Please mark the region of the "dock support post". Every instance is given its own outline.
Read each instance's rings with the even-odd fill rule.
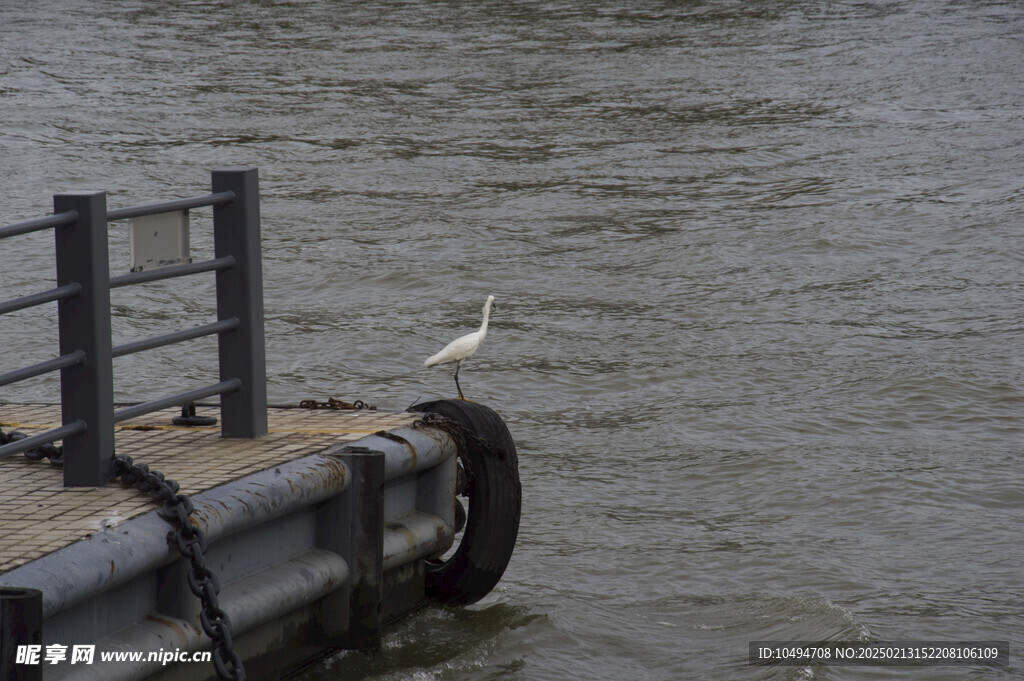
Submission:
[[[42,681],[42,667],[43,655],[41,647],[43,614],[42,601],[42,592],[38,590],[9,587],[0,587],[0,679],[7,681]],[[38,659],[35,664],[25,664],[23,659],[20,663],[17,658],[18,646],[37,646]]]
[[[267,413],[261,239],[258,176],[256,168],[226,168],[212,171],[212,189],[214,193],[230,191],[236,195],[233,201],[215,207],[213,216],[215,257],[233,256],[236,261],[232,267],[216,272],[218,320],[237,318],[239,323],[235,330],[219,333],[220,381],[241,378],[241,389],[220,396],[222,436],[236,438],[254,438],[268,433]]]
[[[57,285],[62,286],[78,282],[81,293],[59,301],[58,308],[60,353],[66,355],[81,349],[85,353],[84,362],[61,369],[62,423],[66,426],[81,420],[86,426],[83,432],[63,439],[64,464],[63,486],[104,486],[113,476],[114,425],[113,420],[113,392],[106,192],[70,192],[54,196],[54,214],[72,210],[78,215],[74,223],[55,228]]]
[[[349,515],[351,528],[349,629],[347,637],[347,648],[378,650],[381,644],[383,581],[383,554],[385,454],[363,447],[350,446],[343,449],[342,454],[351,474]]]

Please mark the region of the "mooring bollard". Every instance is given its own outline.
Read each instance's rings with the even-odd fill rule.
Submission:
[[[9,587],[0,587],[0,679],[7,681],[42,681],[42,657],[41,647],[43,614],[42,605],[42,592],[38,590]],[[29,650],[34,650],[36,656],[32,664],[27,663]],[[22,646],[22,659],[18,658],[19,646]],[[33,649],[28,649],[27,646],[38,646]]]
[[[383,581],[383,536],[384,518],[383,491],[385,480],[385,453],[358,446],[349,446],[342,449],[341,454],[352,475],[350,490],[351,563],[348,648],[378,650],[381,642]]]

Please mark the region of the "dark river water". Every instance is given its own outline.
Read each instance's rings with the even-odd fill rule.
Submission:
[[[212,167],[258,166],[262,184],[269,394],[277,404],[331,395],[399,410],[419,399],[455,396],[450,370],[421,366],[445,342],[476,327],[487,294],[498,299],[486,342],[459,374],[466,396],[499,410],[518,442],[525,493],[517,553],[496,592],[465,610],[429,609],[389,630],[376,660],[349,653],[305,673],[304,680],[1024,679],[1024,284],[1024,6],[1016,2],[424,2],[0,2],[0,223],[46,214],[56,191],[106,188],[111,208],[206,192]],[[1009,640],[1012,668],[753,667],[747,664],[748,642],[760,640]],[[115,341],[179,327],[182,314],[212,320],[211,281],[114,292]],[[212,343],[117,360],[117,399],[136,400],[205,382],[216,372]],[[37,290],[52,273],[52,237],[32,235],[3,246],[3,298]],[[17,364],[54,355],[55,332],[48,311],[3,317],[0,362]],[[56,382],[42,379],[5,390],[5,399],[57,399]],[[110,238],[113,270],[128,269],[126,230],[116,222]],[[208,213],[194,212],[193,254],[209,251]]]

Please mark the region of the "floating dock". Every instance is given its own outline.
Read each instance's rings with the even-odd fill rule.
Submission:
[[[269,408],[269,433],[255,440],[224,440],[216,427],[174,426],[177,409],[158,412],[124,422],[116,431],[116,450],[178,481],[195,506],[191,518],[207,535],[206,563],[220,581],[220,606],[231,620],[234,648],[246,662],[247,678],[269,678],[333,648],[373,648],[383,624],[425,603],[424,558],[447,550],[453,539],[457,444],[443,430],[414,426],[423,414]],[[116,483],[97,488],[63,487],[61,467],[15,455],[0,461],[0,585],[42,592],[42,653],[64,645],[63,658],[44,666],[45,679],[207,679],[215,672],[210,664],[167,665],[161,653],[178,651],[178,657],[211,648],[199,622],[200,605],[188,587],[188,564],[169,537],[172,529],[147,493]],[[0,428],[31,434],[59,423],[59,406],[0,404]],[[71,663],[74,646],[94,645],[91,664]],[[123,658],[102,662],[102,654],[121,652]],[[135,662],[124,659],[139,652],[145,658]],[[198,408],[198,415],[218,410]]]
[[[385,624],[430,602],[465,605],[483,598],[500,579],[515,547],[521,503],[516,447],[501,417],[483,405],[457,400],[427,402],[396,413],[314,402],[311,408],[267,407],[258,183],[256,168],[213,170],[211,194],[108,211],[104,191],[55,194],[53,214],[0,227],[0,239],[53,229],[56,248],[56,288],[0,301],[0,315],[57,302],[57,357],[0,373],[0,387],[52,372],[60,372],[60,403],[25,404],[0,399],[0,680],[5,681],[180,681],[280,679],[284,673],[337,649],[376,649]],[[216,274],[216,322],[112,345],[110,290],[203,273]],[[112,358],[205,337],[217,337],[219,382],[131,405],[114,405]],[[108,221],[132,219],[132,271],[111,277],[107,249]],[[213,206],[214,258],[194,263],[188,249],[191,208]],[[196,407],[196,401],[217,396],[220,404]]]

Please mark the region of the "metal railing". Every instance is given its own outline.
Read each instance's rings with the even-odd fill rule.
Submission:
[[[256,168],[229,168],[212,171],[212,194],[107,211],[105,192],[77,192],[54,195],[54,215],[0,227],[0,239],[53,228],[56,242],[57,286],[50,290],[0,302],[0,315],[54,301],[58,303],[59,357],[0,374],[0,386],[60,370],[62,426],[0,447],[0,458],[59,440],[63,440],[64,486],[102,486],[113,477],[114,424],[146,413],[220,394],[221,432],[224,437],[253,438],[267,433],[266,386],[258,179]],[[111,346],[110,289],[211,271],[216,273],[217,322]],[[214,258],[203,262],[175,265],[109,277],[107,222],[206,206],[213,206]],[[113,403],[113,358],[214,334],[218,335],[219,379],[217,383],[116,410]]]

